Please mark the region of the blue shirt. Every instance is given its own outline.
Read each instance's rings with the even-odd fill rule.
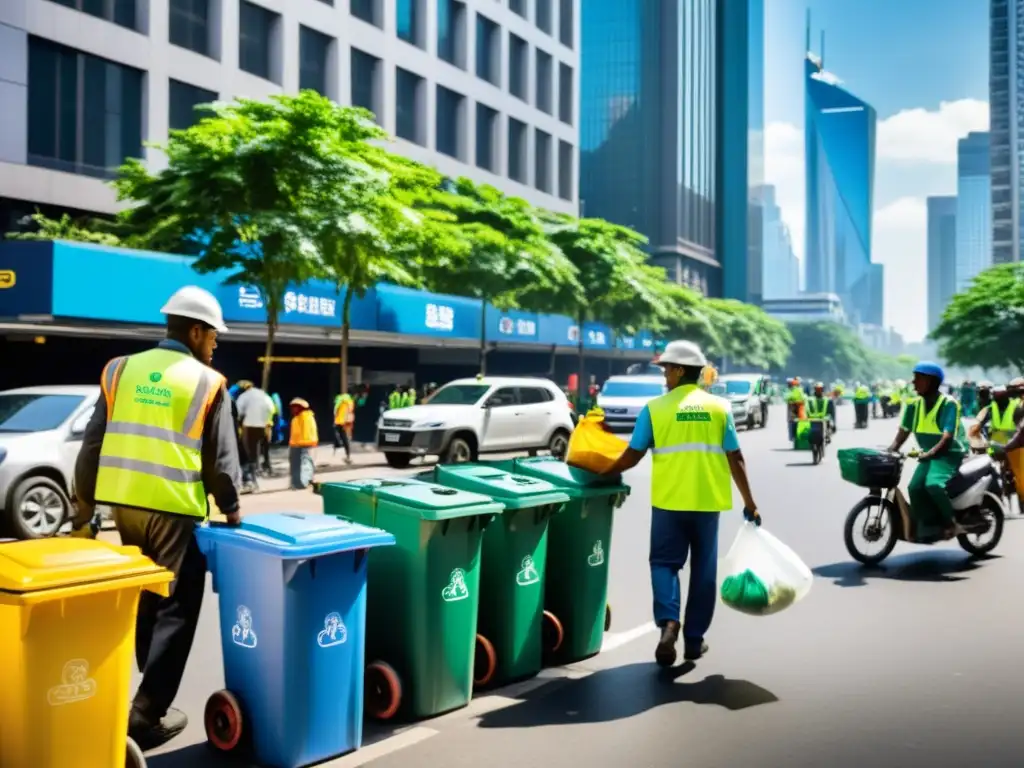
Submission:
[[[649,409],[646,405],[639,415],[629,443],[630,448],[637,451],[644,452],[654,447],[653,427]],[[727,416],[726,430],[722,442],[722,447],[727,453],[740,450],[739,440],[733,416],[731,412]]]

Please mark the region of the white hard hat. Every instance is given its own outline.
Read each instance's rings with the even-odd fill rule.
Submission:
[[[227,329],[224,323],[222,308],[218,300],[209,292],[197,286],[185,286],[173,294],[161,310],[161,314],[177,316],[193,319],[207,324],[220,333],[226,333]]]
[[[656,363],[661,366],[668,365],[675,365],[701,368],[707,365],[707,361],[699,346],[693,342],[682,340],[677,340],[668,343]]]

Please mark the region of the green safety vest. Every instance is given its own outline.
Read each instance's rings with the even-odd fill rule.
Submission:
[[[806,410],[806,417],[809,419],[823,419],[827,418],[828,404],[828,400],[823,397],[812,397],[807,401]]]
[[[155,349],[138,354],[114,359],[104,369],[100,385],[107,403],[107,423],[100,453],[95,495],[97,503],[205,518],[208,512],[207,493],[202,481],[201,443],[205,420],[215,397],[225,384],[225,378],[188,354],[166,349]]]
[[[403,406],[404,395],[400,392],[396,390],[389,395],[389,409],[393,410],[402,408]]]
[[[654,435],[652,486],[652,506],[674,511],[720,512],[732,509],[732,482],[728,460],[722,444],[731,410],[728,402],[693,385],[683,385],[649,402],[648,406]]]
[[[410,407],[415,405],[417,398],[415,392],[404,392],[401,397],[401,407]]]
[[[1018,399],[1010,399],[1004,411],[1000,411],[998,404],[994,399],[990,405],[990,431],[991,441],[997,443],[1005,445],[1012,438],[1016,431],[1016,425],[1014,418],[1016,409],[1020,402]]]
[[[866,400],[870,399],[871,395],[869,388],[862,386],[855,389],[855,400]]]
[[[923,398],[917,398],[907,403],[906,407],[916,409],[913,418],[913,433],[921,450],[926,451],[934,447],[938,442],[943,432],[938,423],[938,416],[944,404],[948,401],[955,405],[957,426],[953,441],[949,448],[950,454],[967,453],[968,449],[965,432],[961,418],[960,402],[941,394],[937,401],[930,411],[925,412],[925,404]]]
[[[786,403],[803,403],[805,400],[805,394],[801,387],[792,387],[788,392],[786,396]]]

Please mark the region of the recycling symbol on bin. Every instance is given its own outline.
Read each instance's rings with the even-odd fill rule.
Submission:
[[[445,602],[454,602],[463,600],[469,598],[469,591],[465,581],[465,573],[461,568],[456,568],[451,572],[449,584],[442,591],[442,597]]]
[[[593,547],[592,553],[588,556],[587,561],[588,565],[592,567],[598,567],[604,564],[605,560],[605,556],[603,548],[603,544],[601,540],[597,540]]]
[[[317,639],[319,647],[326,648],[342,644],[347,641],[347,630],[342,620],[340,613],[336,612],[331,612],[325,617],[324,624],[324,629],[319,632]]]
[[[61,676],[61,683],[49,689],[47,696],[48,703],[54,707],[83,701],[94,696],[97,691],[97,682],[90,675],[90,666],[88,661],[84,659],[72,659],[64,664]]]
[[[522,559],[521,567],[516,576],[516,581],[519,586],[527,586],[535,584],[540,581],[540,575],[534,563],[532,556],[528,555]]]

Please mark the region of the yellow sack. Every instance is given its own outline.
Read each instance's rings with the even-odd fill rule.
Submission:
[[[627,442],[606,430],[603,425],[604,415],[600,409],[592,409],[580,420],[571,436],[567,450],[566,463],[575,467],[599,474],[611,467],[628,446]]]
[[[1019,449],[1011,451],[1007,454],[1007,458],[1015,479],[1016,489],[1019,496],[1024,497],[1024,449]]]

